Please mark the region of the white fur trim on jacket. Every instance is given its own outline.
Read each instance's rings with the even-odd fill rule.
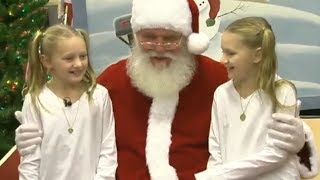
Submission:
[[[318,173],[318,156],[315,143],[314,140],[312,131],[308,125],[304,122],[303,126],[306,137],[306,142],[310,149],[310,155],[309,160],[311,164],[311,170],[310,170],[304,165],[300,163],[298,163],[298,166],[300,174],[302,178],[311,178],[317,175]]]
[[[178,95],[176,95],[166,98],[154,98],[150,109],[149,116],[147,133],[146,144],[146,162],[148,167],[151,180],[178,180],[177,176],[176,171],[169,163],[169,150],[171,143],[171,127],[176,111],[176,107],[178,103],[179,97]]]

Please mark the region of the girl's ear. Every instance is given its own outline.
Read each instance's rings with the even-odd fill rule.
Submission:
[[[42,54],[42,55],[39,56],[42,66],[46,68],[48,70],[50,70],[52,65],[51,64],[48,57],[47,56]]]
[[[262,61],[262,51],[261,47],[259,47],[255,50],[254,55],[254,61],[252,62],[257,63],[258,63]]]

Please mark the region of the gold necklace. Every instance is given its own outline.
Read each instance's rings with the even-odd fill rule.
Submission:
[[[79,109],[80,105],[79,107],[80,103],[80,98],[79,100],[76,114],[72,123],[72,126],[71,124],[64,109],[62,108],[64,115],[68,124],[68,128],[69,126],[68,130],[69,134],[72,134],[74,132],[74,128],[73,128],[75,121],[76,121]]]
[[[255,94],[256,93],[253,93],[250,98],[247,104],[246,105],[244,110],[243,107],[241,99],[241,96],[238,97],[240,97],[240,101],[241,107],[242,112],[240,116],[240,120],[243,121],[246,119],[246,114],[245,114],[249,104],[252,98]]]
[[[77,118],[78,113],[80,105],[81,95],[79,99],[79,100],[76,114],[72,123],[72,126],[68,118],[63,106],[61,108],[62,110],[69,127],[67,130],[69,133],[70,134],[72,134],[74,132],[74,128],[73,127],[75,122]],[[70,102],[66,102],[66,98],[62,99],[61,99],[56,95],[54,96],[56,96],[58,101],[60,102],[62,100],[65,107],[71,107],[72,103],[70,98],[67,99],[70,100]],[[52,89],[49,88],[49,84],[47,84],[48,89],[50,89],[50,91],[54,94],[55,94]],[[69,103],[71,104],[68,104]]]

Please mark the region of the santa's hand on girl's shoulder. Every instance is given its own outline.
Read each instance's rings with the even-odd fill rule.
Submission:
[[[282,113],[275,113],[271,115],[274,120],[268,125],[269,127],[268,135],[273,139],[273,144],[279,148],[295,154],[299,152],[303,146],[305,142],[305,136],[303,126],[303,121],[298,117],[294,117],[294,116]]]
[[[22,124],[16,129],[15,134],[15,142],[20,155],[23,156],[32,153],[36,150],[37,145],[41,144],[42,138],[42,132],[40,131],[38,126],[34,124]],[[16,111],[15,114],[16,119],[21,123],[22,122],[22,118],[21,111]]]

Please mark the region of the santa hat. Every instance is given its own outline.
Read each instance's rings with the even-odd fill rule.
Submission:
[[[187,43],[189,52],[196,54],[200,54],[207,50],[209,46],[209,38],[203,33],[199,33],[199,11],[197,6],[194,0],[133,0],[132,13],[131,22],[132,28],[134,33],[142,29],[149,28],[162,28],[176,31],[181,33],[187,37]]]

